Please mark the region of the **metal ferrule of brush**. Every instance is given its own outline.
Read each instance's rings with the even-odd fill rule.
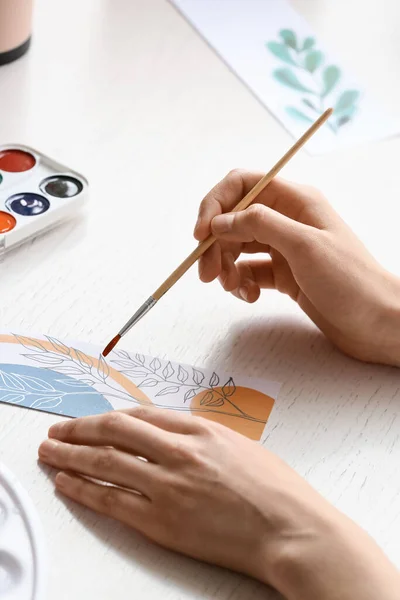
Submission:
[[[143,318],[143,316],[153,308],[157,301],[153,296],[150,296],[142,305],[120,331],[119,334],[121,337],[127,333],[139,320]]]

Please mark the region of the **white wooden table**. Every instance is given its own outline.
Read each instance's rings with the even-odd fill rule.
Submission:
[[[85,173],[91,183],[91,203],[84,219],[68,224],[18,250],[0,265],[0,325],[5,330],[49,333],[104,344],[131,312],[193,247],[191,234],[198,203],[211,186],[234,166],[267,169],[291,143],[290,137],[165,0],[37,0],[33,46],[27,57],[0,70],[0,141],[30,144]],[[400,566],[400,372],[396,369],[366,366],[344,357],[334,350],[290,300],[271,292],[253,307],[241,303],[221,291],[217,285],[201,286],[193,269],[125,341],[125,347],[205,366],[217,364],[222,370],[271,378],[283,382],[281,393],[268,425],[265,444],[284,458],[328,498],[368,530]],[[0,405],[0,460],[11,468],[31,494],[41,514],[50,552],[49,599],[213,599],[266,598],[268,590],[249,580],[158,549],[128,529],[55,497],[50,473],[36,464],[37,448],[56,417],[15,407]],[[400,140],[394,139],[312,159],[303,153],[287,167],[285,176],[319,186],[382,263],[400,274],[399,242]],[[373,87],[383,110],[399,111],[400,89],[398,74],[400,43],[396,28],[400,18],[400,5],[396,0],[370,1],[294,0],[294,5],[307,17],[319,35],[332,45],[364,82]],[[118,216],[118,228],[112,227],[111,213]]]

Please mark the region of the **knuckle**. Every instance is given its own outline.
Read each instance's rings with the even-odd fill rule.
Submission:
[[[204,422],[205,420],[203,435],[207,438],[212,438],[219,437],[226,431],[231,431],[226,426],[218,422],[214,421],[209,421],[203,418]]]
[[[234,179],[242,178],[244,173],[245,173],[245,170],[240,168],[235,168],[231,170],[230,170],[227,175],[227,178]]]
[[[261,204],[252,204],[245,212],[244,223],[247,227],[252,233],[252,240],[258,238],[257,233],[263,225],[265,218],[266,211],[265,207]]]
[[[175,455],[178,461],[187,465],[195,471],[199,468],[203,468],[207,454],[207,446],[211,441],[214,434],[212,430],[205,427],[199,436],[194,435],[179,447]]]
[[[171,454],[176,461],[181,462],[186,462],[191,460],[193,454],[193,450],[190,444],[187,439],[177,439],[174,443],[171,449]]]
[[[114,456],[114,452],[110,449],[101,449],[103,450],[98,450],[93,460],[93,467],[96,472],[108,472],[113,470],[115,465]]]
[[[83,505],[88,505],[88,495],[87,490],[88,483],[83,477],[79,476],[74,476],[68,480],[67,485],[66,492],[70,498],[74,500]],[[56,484],[59,485],[59,473],[56,477]]]
[[[107,513],[111,513],[114,511],[117,499],[116,496],[116,491],[113,487],[109,486],[103,486],[103,489],[99,499],[100,509],[101,507],[102,512]]]
[[[307,184],[303,184],[299,186],[299,191],[303,200],[303,203],[310,208],[318,208],[319,218],[325,218],[329,215],[335,214],[334,210],[323,193],[317,188],[313,186]]]
[[[228,184],[235,188],[239,187],[243,188],[244,186],[244,180],[246,172],[244,169],[236,168],[235,168],[228,172],[228,173],[226,177],[226,180]]]
[[[154,413],[156,409],[142,405],[141,405],[134,408],[130,411],[130,415],[138,419],[143,420],[148,420]]]
[[[321,200],[323,197],[322,193],[315,187],[311,185],[307,184],[301,184],[300,188],[304,195],[305,196],[312,200]]]
[[[250,221],[257,221],[264,216],[265,212],[265,208],[262,204],[256,203],[252,205],[246,210],[246,212],[247,216]]]
[[[291,247],[292,253],[298,256],[309,258],[311,254],[319,243],[317,238],[318,238],[317,232],[312,229],[309,231],[301,235],[300,234],[293,236]]]
[[[196,424],[195,425],[194,433],[198,436],[202,438],[208,439],[212,438],[215,434],[216,428],[217,423],[208,420],[201,416],[198,416],[195,420]]]
[[[191,450],[190,455],[190,459],[189,459],[192,466],[192,467],[203,468],[206,462],[203,448],[200,444]]]
[[[106,435],[113,432],[117,429],[119,429],[125,420],[125,416],[121,413],[116,411],[114,412],[110,412],[105,414],[102,418],[100,426],[101,433]]]
[[[193,432],[199,434],[205,434],[209,431],[210,427],[210,422],[208,421],[204,418],[200,416],[197,416],[197,418],[193,419],[194,423],[193,424]]]

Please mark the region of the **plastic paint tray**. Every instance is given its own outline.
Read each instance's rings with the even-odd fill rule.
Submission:
[[[45,551],[43,533],[37,512],[28,494],[10,471],[4,465],[0,464],[0,600],[44,600]]]

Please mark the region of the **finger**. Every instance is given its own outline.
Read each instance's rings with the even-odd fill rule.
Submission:
[[[61,472],[57,474],[55,482],[57,490],[67,497],[99,513],[118,520],[140,531],[142,531],[149,517],[151,506],[151,502],[143,496],[113,487],[94,483],[72,474]]]
[[[275,282],[273,268],[273,264],[270,258],[263,260],[256,260],[240,261],[237,265],[239,275],[240,285],[243,284],[246,279],[250,279],[262,289],[275,289]]]
[[[239,278],[236,266],[235,265],[234,256],[229,252],[225,252],[222,257],[222,266],[221,273],[219,278],[221,284],[225,291],[232,291],[237,288],[239,282]]]
[[[274,252],[273,258],[274,274],[274,286],[279,292],[290,296],[293,300],[297,302],[299,293],[299,286],[295,278],[291,267],[287,259],[283,255],[278,252]]]
[[[166,409],[140,406],[132,409],[127,409],[123,411],[130,415],[170,432],[181,434],[195,434],[204,429],[198,419],[195,419],[192,414],[185,414],[172,409]],[[182,370],[180,377],[183,379],[188,376],[187,372]]]
[[[259,299],[261,291],[259,286],[251,279],[245,279],[236,289],[232,291],[232,294],[239,299],[251,304],[255,302]]]
[[[231,210],[254,186],[262,177],[262,173],[247,172],[243,170],[235,169],[220,181],[205,197],[201,203],[199,208],[198,219],[194,231],[195,238],[200,241],[204,240],[211,232],[210,222],[217,215]]]
[[[199,259],[199,268],[198,266],[200,280],[206,283],[213,281],[218,277],[222,277],[220,281],[226,291],[231,291],[238,285],[235,281],[236,277],[235,272],[232,268],[231,261],[225,259],[225,266],[224,263],[224,256],[225,252],[222,251],[220,242],[215,242],[211,248]],[[246,254],[267,253],[271,250],[269,246],[255,241],[243,244],[233,243],[225,243],[225,247],[232,250],[234,257],[241,252]],[[230,250],[226,253],[232,254]],[[231,278],[228,277],[231,273]]]
[[[239,282],[237,288],[232,292],[235,296],[249,303],[253,303],[258,300],[260,294],[260,290],[268,288],[271,289],[275,288],[274,272],[273,271],[272,261],[269,258],[268,260],[246,261],[241,261],[236,264]]]
[[[237,242],[257,242],[272,246],[284,255],[298,250],[301,245],[306,243],[314,229],[289,218],[261,204],[256,204],[241,212],[221,215],[214,218],[212,222],[212,231],[215,236],[222,240]]]
[[[112,448],[105,448],[82,446],[62,442],[52,439],[43,442],[39,448],[39,459],[46,464],[56,469],[71,471],[106,482],[126,488],[133,489],[150,498],[151,483],[156,477],[158,466],[141,460],[136,457]]]
[[[170,451],[172,442],[169,436],[165,431],[145,422],[118,411],[114,411],[105,414],[80,418],[58,423],[50,428],[49,437],[64,442],[89,446],[111,446],[143,457],[153,462],[160,462],[166,454]]]
[[[198,267],[200,280],[205,283],[208,283],[216,279],[219,275],[221,271],[222,262],[221,249],[220,244],[216,241],[200,258]]]

